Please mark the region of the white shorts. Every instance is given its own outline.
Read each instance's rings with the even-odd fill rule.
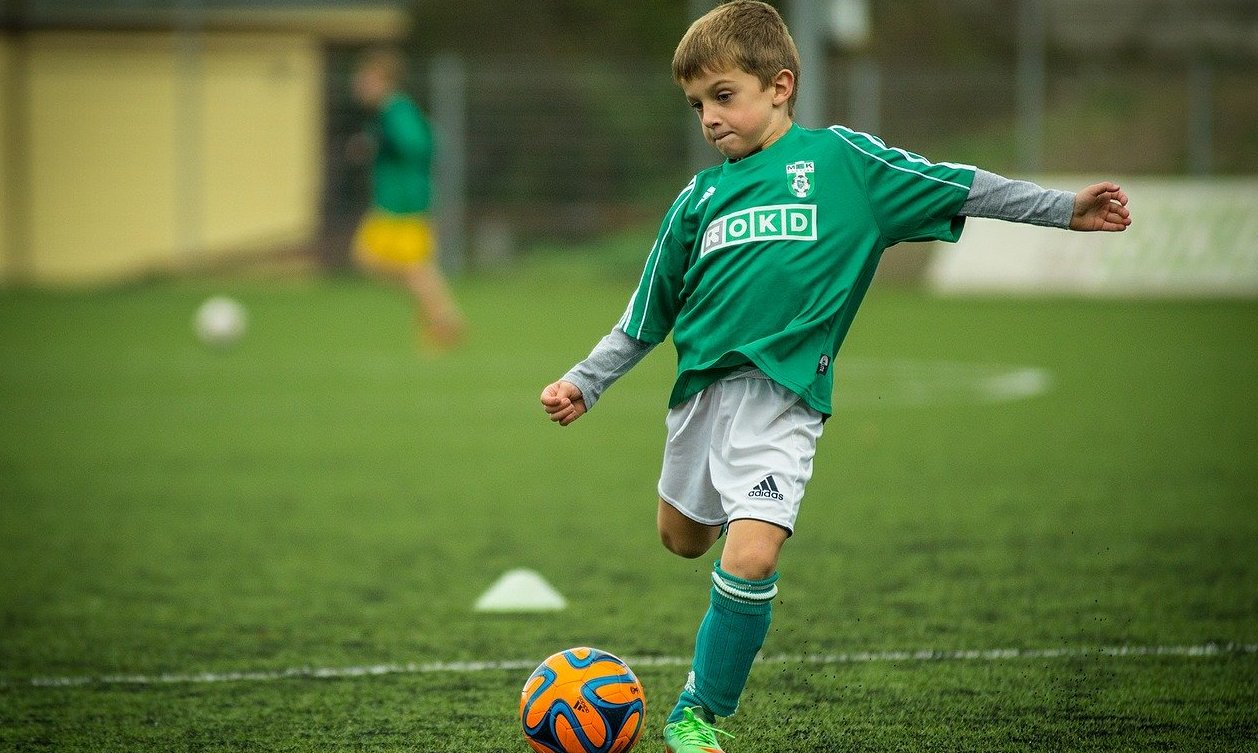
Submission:
[[[752,519],[770,522],[792,533],[805,487],[811,476],[816,443],[822,432],[823,417],[792,392],[768,378],[759,369],[747,369],[717,381],[692,398],[670,410],[666,419],[668,433],[658,491],[660,498],[690,519],[705,525],[721,525],[735,519]]]

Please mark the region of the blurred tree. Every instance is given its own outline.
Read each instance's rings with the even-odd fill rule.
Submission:
[[[609,3],[604,0],[543,0],[527,3],[503,3],[499,0],[461,0],[457,2],[416,2],[412,5],[415,22],[413,39],[422,49],[460,53],[565,56],[601,55],[606,56],[669,56],[687,22],[685,0],[639,0],[633,3]]]

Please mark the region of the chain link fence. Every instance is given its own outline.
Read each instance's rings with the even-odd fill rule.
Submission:
[[[884,62],[834,56],[822,72],[805,71],[803,85],[823,87],[825,124],[843,123],[933,159],[966,162],[1012,176],[1079,175],[1102,177],[1258,174],[1258,67],[1232,62],[1050,60],[1043,85],[1042,124],[1028,147],[1018,77],[1013,67],[983,63],[926,68],[911,61]],[[502,57],[461,58],[460,118],[456,124],[436,122],[440,148],[460,150],[441,155],[439,170],[459,170],[462,197],[442,196],[449,177],[437,174],[438,202],[458,203],[466,231],[455,264],[477,265],[539,242],[580,242],[624,228],[650,228],[693,172],[719,160],[715,151],[696,141],[698,126],[669,73],[668,60],[612,58],[571,61]],[[335,233],[344,236],[366,199],[366,176],[345,164],[337,149],[367,118],[348,99],[348,70],[357,49],[338,50],[329,69],[329,152],[328,213]],[[409,88],[429,112],[451,112],[437,97],[442,96],[436,61],[415,54]]]

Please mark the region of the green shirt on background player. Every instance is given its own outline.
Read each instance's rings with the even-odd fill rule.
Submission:
[[[969,215],[1082,230],[1122,231],[1130,224],[1126,194],[1114,183],[1099,183],[1072,194],[1011,180],[968,166],[933,162],[844,127],[808,130],[792,123],[800,58],[786,26],[773,6],[753,0],[735,0],[719,5],[690,26],[673,55],[673,75],[699,119],[705,137],[727,160],[696,175],[666,213],[631,301],[620,321],[588,357],[542,391],[539,399],[550,420],[565,426],[584,415],[606,388],[672,332],[679,366],[666,421],[669,430],[658,489],[657,528],[666,549],[687,559],[702,556],[727,532],[709,582],[709,608],[698,626],[691,671],[663,727],[666,753],[712,753],[721,749],[715,721],[734,713],[757,654],[766,638],[778,589],[777,565],[781,548],[792,532],[824,419],[832,412],[833,362],[885,248],[905,240],[957,240]]]
[[[377,147],[374,158],[372,172],[373,203],[375,207],[396,214],[411,214],[428,212],[431,201],[431,184],[430,177],[433,146],[431,128],[414,101],[400,91],[392,92],[381,106],[375,125]]]

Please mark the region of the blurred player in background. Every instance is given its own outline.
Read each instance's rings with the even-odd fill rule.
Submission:
[[[400,281],[415,301],[417,337],[426,346],[441,350],[450,348],[462,341],[466,325],[439,265],[436,235],[429,217],[431,198],[430,172],[433,152],[432,131],[416,103],[400,89],[405,65],[400,54],[388,48],[369,51],[356,67],[353,80],[354,97],[362,104],[378,113],[371,132],[355,138],[350,145],[350,158],[365,161],[372,152],[372,207],[363,219],[354,238],[354,258],[369,273]]]
[[[767,635],[778,587],[779,551],[792,533],[824,422],[832,412],[833,362],[885,249],[901,241],[958,240],[968,216],[986,217],[1081,231],[1123,231],[1131,222],[1124,191],[1105,181],[1071,194],[1009,179],[966,165],[933,162],[841,126],[811,131],[793,123],[793,110],[800,65],[796,47],[778,12],[763,2],[732,0],[693,23],[674,52],[673,74],[698,118],[704,136],[727,160],[696,175],[667,211],[636,291],[621,319],[584,360],[543,390],[539,400],[551,420],[566,426],[592,408],[601,393],[671,333],[679,367],[670,401],[657,511],[658,532],[667,550],[689,559],[703,556],[726,534],[709,582],[707,610],[698,627],[690,675],[663,727],[667,753],[714,753],[721,750],[716,719],[734,714],[756,656]]]

